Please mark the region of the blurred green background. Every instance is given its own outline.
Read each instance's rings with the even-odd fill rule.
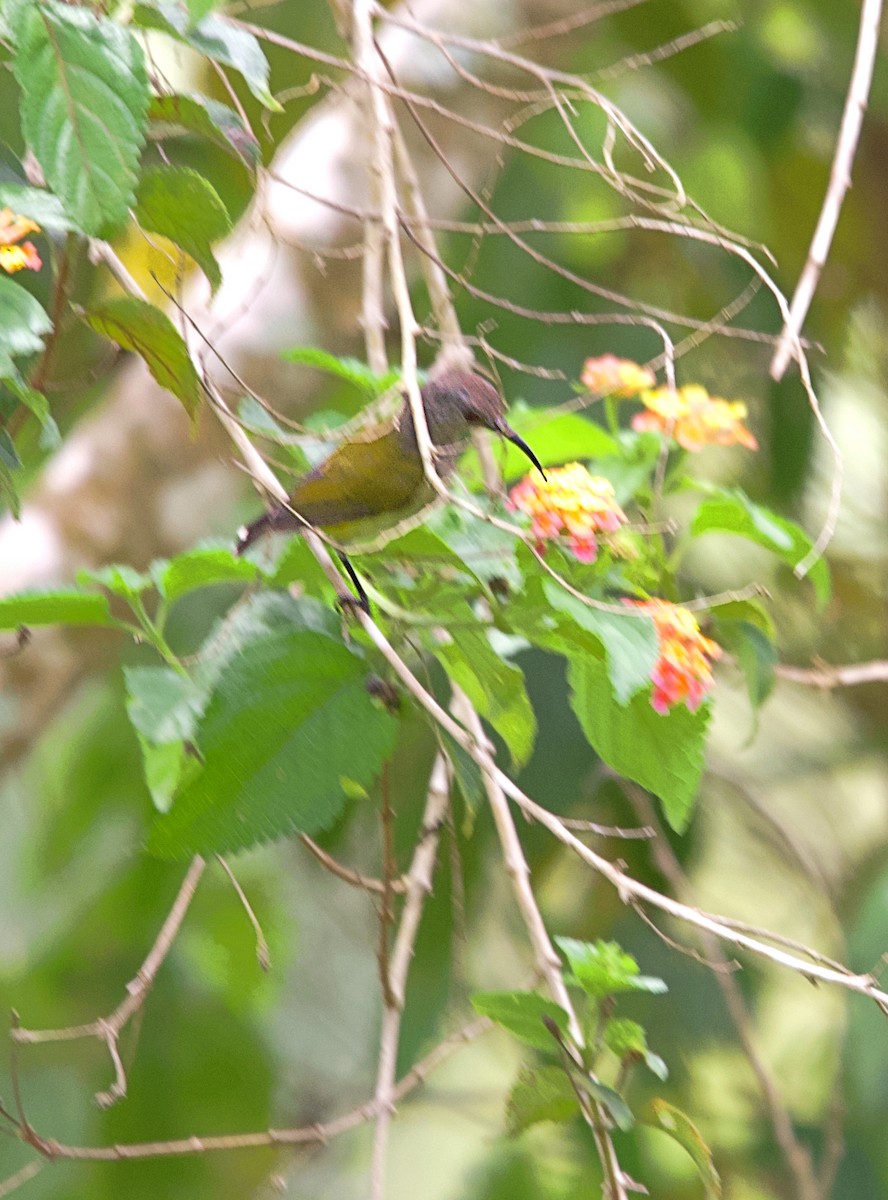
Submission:
[[[211,866],[138,1025],[124,1037],[130,1095],[107,1113],[90,1100],[111,1081],[108,1057],[94,1041],[26,1048],[20,1058],[27,1115],[42,1133],[84,1145],[228,1132],[329,1120],[372,1094],[380,1008],[376,972],[376,920],[371,900],[329,876],[298,843],[281,843],[233,861],[271,945],[272,972],[259,971],[250,925],[222,870]],[[775,279],[791,294],[820,209],[853,60],[860,6],[841,0],[652,0],[560,39],[553,57],[590,77],[659,146],[709,216],[776,253]],[[120,662],[150,661],[142,651],[85,634],[69,642],[89,667],[24,746],[14,678],[0,705],[8,752],[0,793],[0,1002],[33,1028],[87,1021],[117,1005],[172,902],[184,869],[147,859],[140,846],[151,812],[135,736],[125,717]],[[708,771],[692,829],[673,845],[701,906],[779,930],[865,971],[888,949],[888,707],[884,683],[829,694],[781,682],[757,720],[739,678],[728,667],[720,672]],[[690,594],[761,580],[771,588],[783,662],[846,662],[888,657],[888,414],[885,361],[888,80],[880,63],[840,226],[805,331],[824,348],[811,357],[823,409],[845,453],[846,489],[840,525],[829,553],[836,593],[826,612],[816,612],[809,588],[734,543],[703,539],[686,582]],[[521,828],[550,930],[567,936],[616,938],[671,990],[626,1004],[672,1072],[666,1094],[694,1119],[713,1150],[730,1200],[802,1197],[781,1156],[757,1085],[709,968],[670,947],[537,828]],[[830,1196],[872,1200],[888,1192],[888,1025],[874,1006],[747,959],[738,979],[750,1010],[751,1035],[806,1145],[840,1159]],[[459,1053],[401,1106],[392,1141],[391,1200],[565,1198],[598,1194],[593,1153],[583,1130],[544,1126],[512,1142],[503,1135],[503,1101],[520,1059],[506,1035],[495,1032]],[[401,1069],[471,1015],[467,997],[474,988],[520,986],[531,961],[485,812],[458,835],[460,878],[444,853],[410,977]],[[795,376],[772,385],[767,344],[714,337],[681,359],[681,379],[747,402],[763,448],[757,456],[712,453],[703,468],[818,531],[833,468]],[[270,1194],[279,1185],[312,1200],[347,1200],[367,1194],[368,1129],[296,1155],[252,1151],[128,1164],[49,1165],[21,1194],[43,1198],[238,1198]],[[627,231],[546,241],[570,271],[703,321],[743,290],[749,272],[721,251],[660,234]],[[529,653],[522,658],[540,724],[539,748],[520,782],[547,807],[604,822],[637,823],[636,815],[599,768],[568,707],[560,661]],[[535,325],[460,295],[465,330],[495,317],[489,340],[503,353],[577,377],[584,357],[608,351],[644,360],[660,350],[650,330]],[[593,178],[517,155],[489,178],[499,216],[591,221],[622,215],[622,200]],[[472,276],[475,285],[543,310],[612,310],[541,270],[504,239],[485,239]],[[703,1195],[690,1160],[658,1132],[618,1136],[622,1164],[663,1200]],[[97,348],[81,329],[69,335],[64,362],[79,381],[58,393],[58,419],[66,432],[98,413],[110,381]],[[402,862],[416,828],[431,748],[419,727],[405,731],[395,800]],[[324,843],[341,859],[375,873],[379,835],[374,806],[359,803]],[[324,4],[263,6],[245,15],[330,49],[339,47]],[[236,213],[250,198],[245,173],[223,153],[189,144],[178,151],[211,178]],[[739,25],[649,68],[595,73],[717,19]],[[179,612],[173,632],[184,647],[233,597],[218,592]],[[566,387],[506,369],[506,394],[541,403],[565,399]],[[605,851],[657,886],[665,886],[644,843],[606,842]],[[229,507],[206,532],[230,532],[256,502],[231,470]],[[0,73],[0,143],[20,149],[9,72]],[[552,116],[540,116],[522,130],[528,141],[565,152],[568,140]],[[310,72],[287,52],[271,52],[275,87],[297,86]],[[315,100],[309,95],[272,120],[266,159]],[[780,327],[773,302],[758,294],[737,323],[774,332]],[[13,1173],[30,1155],[6,1136],[0,1142],[0,1177]],[[170,547],[149,528],[131,558],[136,567]],[[458,270],[471,248],[456,234],[444,246]],[[35,436],[28,466],[37,487],[44,467]],[[1,1057],[0,1096],[11,1096],[6,1054]],[[690,943],[689,931],[664,925],[669,936]]]

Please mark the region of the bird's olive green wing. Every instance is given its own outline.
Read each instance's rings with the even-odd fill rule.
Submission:
[[[295,488],[290,501],[291,506],[310,523],[323,528],[363,518],[390,513],[395,514],[412,506],[423,486],[422,464],[418,455],[405,454],[397,430],[393,430],[374,440],[349,442],[339,447],[325,462],[305,476]]]

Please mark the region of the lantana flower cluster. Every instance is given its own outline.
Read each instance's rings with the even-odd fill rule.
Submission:
[[[567,534],[571,551],[580,562],[594,562],[598,552],[597,533],[616,531],[627,519],[617,501],[613,487],[606,478],[591,475],[582,464],[574,462],[559,468],[548,469],[545,479],[535,469],[512,490],[508,504],[510,509],[524,512],[532,518],[532,531],[540,543]]]
[[[16,213],[6,207],[0,210],[0,269],[11,274],[23,269],[40,270],[42,262],[33,243],[29,240],[17,245],[27,234],[41,232],[40,227],[29,218]]]
[[[652,707],[662,715],[666,715],[673,706],[684,703],[690,712],[696,712],[714,683],[711,662],[721,657],[721,646],[703,635],[693,614],[687,609],[658,598],[627,602],[648,612],[655,622],[659,640],[659,656],[651,675],[653,684]]]
[[[580,382],[591,392],[601,396],[610,396],[621,399],[631,398],[640,392],[654,387],[655,377],[652,371],[631,360],[619,358],[611,354],[585,359]]]
[[[638,431],[652,431],[671,437],[686,450],[696,452],[709,445],[741,445],[754,451],[759,447],[756,439],[743,423],[747,416],[747,407],[741,402],[731,402],[711,396],[703,386],[691,385],[677,389],[663,388],[643,392],[640,398],[646,409],[632,418],[632,428]]]

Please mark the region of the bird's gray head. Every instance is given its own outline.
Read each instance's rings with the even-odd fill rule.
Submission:
[[[530,447],[506,422],[504,401],[491,383],[481,376],[468,371],[450,370],[429,381],[422,390],[423,404],[432,441],[439,446],[463,440],[467,426],[479,426],[497,433],[516,445],[543,474],[542,468]]]

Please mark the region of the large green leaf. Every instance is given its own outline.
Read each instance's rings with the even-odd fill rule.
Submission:
[[[580,1112],[579,1103],[574,1086],[565,1070],[556,1066],[546,1066],[535,1069],[523,1067],[509,1094],[506,1112],[506,1125],[509,1135],[515,1136],[535,1124],[547,1121],[562,1123],[569,1120]]]
[[[668,1077],[668,1068],[664,1060],[648,1048],[645,1030],[639,1023],[627,1018],[610,1018],[604,1027],[604,1041],[608,1048],[620,1059],[627,1062],[642,1061],[659,1078],[665,1081]]]
[[[26,139],[70,218],[87,234],[105,237],[123,225],[132,201],[138,161],[146,131],[149,90],[143,51],[137,39],[122,25],[86,9],[46,0],[32,5],[24,13],[13,65],[22,93],[22,120]]]
[[[195,93],[166,95],[152,98],[149,110],[151,125],[149,136],[163,138],[182,133],[192,133],[206,137],[227,150],[232,151],[250,167],[255,167],[260,160],[260,147],[253,134],[234,109],[213,99]]]
[[[189,592],[207,586],[225,583],[251,582],[259,576],[259,568],[252,562],[236,555],[230,546],[220,545],[207,545],[196,547],[168,561],[152,563],[151,576],[162,596],[171,604]]]
[[[135,209],[135,215],[140,225],[169,239],[193,258],[205,273],[214,292],[221,283],[221,272],[211,245],[231,231],[231,222],[225,206],[212,185],[196,172],[184,167],[159,166],[145,171],[138,185]]]
[[[575,980],[587,994],[596,999],[630,991],[642,991],[650,993],[662,993],[668,990],[662,979],[641,975],[637,961],[616,943],[601,940],[591,943],[559,936],[555,942],[567,959]]]
[[[779,660],[777,649],[772,640],[759,626],[749,621],[723,619],[718,609],[716,613],[715,633],[719,642],[734,655],[744,676],[750,701],[754,709],[759,708],[771,693],[776,680],[776,667]]]
[[[127,710],[133,725],[140,734],[151,742],[159,744],[190,740],[193,736],[196,722],[202,711],[205,700],[199,687],[188,677],[168,667],[135,667],[123,669],[127,692]]]
[[[17,521],[20,515],[20,499],[17,489],[14,475],[0,454],[0,498]]]
[[[661,715],[653,709],[647,692],[637,693],[625,707],[614,702],[606,666],[590,656],[581,656],[569,662],[568,677],[571,688],[571,705],[589,742],[604,762],[616,771],[655,793],[662,801],[669,824],[680,833],[687,826],[704,767],[704,743],[709,714],[707,704],[693,714],[682,705],[673,707],[667,715]]]
[[[722,1193],[721,1181],[715,1166],[712,1152],[698,1129],[684,1112],[662,1098],[655,1098],[650,1103],[645,1114],[644,1123],[661,1130],[685,1149],[692,1159],[703,1182],[708,1200],[720,1200]]]
[[[396,384],[400,377],[400,371],[392,370],[379,374],[360,360],[349,357],[340,357],[315,347],[298,347],[285,350],[281,356],[288,361],[315,368],[351,384],[361,391],[369,399],[374,399]]]
[[[0,599],[0,629],[15,629],[22,626],[60,624],[67,625],[83,625],[114,626],[116,622],[110,612],[107,597],[96,592],[83,592],[70,589],[57,589],[52,591],[20,593]]]
[[[504,740],[517,767],[523,766],[529,759],[535,740],[537,723],[526,689],[524,675],[520,668],[504,660],[492,647],[483,628],[454,626],[449,629],[452,640],[446,644],[436,646],[434,652],[454,682],[458,684],[481,715],[486,718]]]
[[[543,580],[543,591],[552,609],[567,616],[581,628],[598,639],[604,648],[609,679],[618,702],[624,705],[650,682],[651,674],[659,655],[659,639],[652,618],[628,606],[624,614],[590,607],[568,592],[555,581]]]
[[[812,547],[811,539],[794,523],[753,502],[742,491],[737,490],[711,497],[702,503],[695,514],[690,530],[693,537],[709,532],[725,532],[744,537],[770,550],[793,568],[805,557]],[[829,572],[826,562],[821,558],[813,565],[808,574],[820,602],[825,603],[829,598],[831,588]]]
[[[126,564],[111,564],[97,569],[84,568],[77,572],[77,583],[83,585],[96,583],[127,600],[137,597],[152,586],[152,580],[150,576],[135,569]]]
[[[180,400],[194,422],[199,411],[202,397],[202,391],[199,378],[184,341],[168,317],[160,309],[148,302],[132,296],[127,296],[111,300],[89,312],[86,317],[93,328],[126,350],[137,353],[145,362],[151,374],[158,384],[171,392]]]
[[[188,753],[184,742],[180,741],[154,743],[137,732],[138,741],[142,752],[145,778],[153,803],[159,812],[167,812],[169,808],[188,761]]]
[[[163,31],[216,62],[232,67],[240,73],[253,95],[269,110],[279,112],[283,110],[269,90],[269,66],[258,40],[250,33],[231,24],[222,17],[210,14],[195,24],[187,7],[178,0],[145,0],[134,7],[134,18],[138,24]]]
[[[463,562],[474,575],[487,581],[499,580],[513,588],[519,588],[523,579],[516,562],[516,540],[514,535],[487,522],[480,521],[451,507],[445,507],[433,515],[429,523],[436,533]]]
[[[350,791],[370,785],[394,745],[397,723],[389,713],[371,700],[366,687],[368,668],[362,656],[342,640],[337,620],[316,601],[278,597],[277,610],[267,610],[268,623],[240,643],[236,655],[226,654],[214,678],[209,702],[194,735],[204,763],[203,770],[182,789],[169,814],[157,820],[149,839],[149,849],[163,857],[229,852],[294,831],[315,833],[329,826],[338,816]]]
[[[16,370],[4,377],[3,383],[21,402],[29,410],[36,416],[41,426],[40,445],[42,449],[54,450],[60,445],[61,435],[56,422],[52,416],[48,399],[43,393],[29,386]]]
[[[472,995],[471,1002],[476,1012],[489,1018],[509,1031],[523,1042],[536,1048],[553,1052],[557,1050],[557,1042],[546,1026],[546,1021],[552,1021],[563,1034],[567,1034],[569,1022],[568,1014],[556,1003],[532,992],[520,991],[504,991],[500,992],[480,992]]]
[[[40,225],[41,229],[52,232],[64,232],[72,228],[72,222],[66,214],[58,197],[45,189],[16,183],[2,181],[0,185],[0,208],[7,207],[17,213],[27,216]]]
[[[37,353],[42,349],[42,339],[52,327],[50,318],[37,300],[21,286],[11,280],[0,277],[0,379],[18,378],[13,359],[19,356]]]

